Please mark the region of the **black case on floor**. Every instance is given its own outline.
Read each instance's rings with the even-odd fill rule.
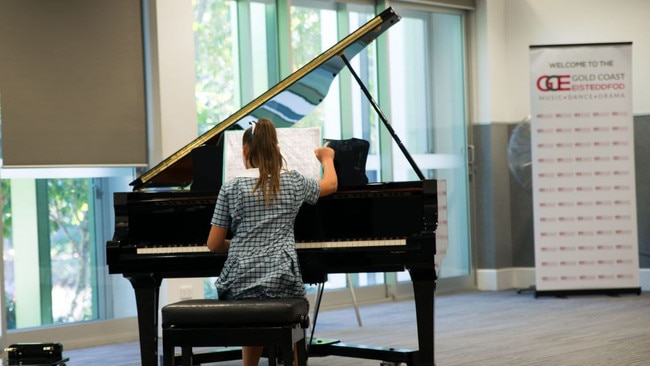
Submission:
[[[64,365],[68,358],[64,359],[62,354],[63,348],[62,344],[58,343],[17,343],[11,345],[5,349],[7,356],[9,365]]]

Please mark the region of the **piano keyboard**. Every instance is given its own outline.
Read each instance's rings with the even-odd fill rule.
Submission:
[[[297,250],[304,249],[338,248],[380,247],[383,246],[406,246],[406,238],[400,238],[398,239],[364,240],[336,241],[320,242],[305,242],[297,243],[296,246]],[[187,253],[194,253],[209,252],[206,245],[177,246],[165,246],[143,247],[137,248],[137,254],[164,254]]]
[[[304,242],[296,243],[296,247],[298,250],[303,249],[336,248],[349,248],[368,247],[391,246],[399,246],[406,245],[406,238],[401,238],[399,239],[369,240],[336,241],[322,242]]]
[[[137,254],[165,254],[188,253],[200,253],[202,252],[209,253],[209,251],[206,244],[198,245],[180,246],[181,245],[172,246],[163,246],[145,247],[141,247],[137,248]]]

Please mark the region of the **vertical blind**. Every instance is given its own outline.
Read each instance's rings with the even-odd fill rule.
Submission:
[[[2,157],[4,167],[57,166],[139,166],[147,164],[146,112],[143,25],[141,0],[0,0],[0,120],[2,124]]]

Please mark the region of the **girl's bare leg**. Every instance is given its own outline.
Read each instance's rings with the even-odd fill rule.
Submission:
[[[263,346],[243,346],[242,349],[242,358],[243,366],[258,366],[261,355],[263,350]]]

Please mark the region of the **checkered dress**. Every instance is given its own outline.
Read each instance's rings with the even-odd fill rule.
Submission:
[[[304,177],[296,171],[281,173],[281,189],[277,200],[266,207],[261,192],[257,191],[253,195],[252,190],[257,180],[257,177],[236,177],[223,185],[218,197],[211,223],[216,226],[230,228],[233,235],[224,267],[215,283],[219,299],[271,298],[287,298],[306,297],[295,247],[294,228],[295,218],[302,203],[316,204],[321,189],[317,180]]]

